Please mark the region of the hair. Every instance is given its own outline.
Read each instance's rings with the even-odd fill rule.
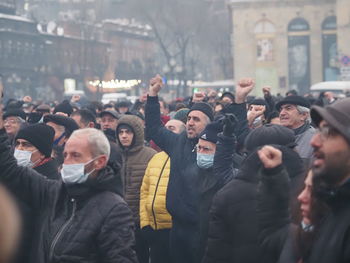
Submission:
[[[88,125],[91,122],[96,123],[96,118],[92,112],[90,110],[86,109],[81,109],[72,113],[71,117],[74,116],[79,116],[81,117],[81,121],[84,125]]]
[[[110,144],[107,138],[103,132],[94,128],[86,128],[82,129],[76,130],[72,133],[71,138],[75,136],[77,137],[82,136],[86,136],[90,147],[91,152],[93,156],[93,157],[97,157],[101,155],[106,155],[109,159],[110,151]]]
[[[305,112],[308,116],[306,120],[307,121],[311,122],[310,111],[310,109],[306,107],[298,105],[296,105],[296,107],[297,111],[301,114],[305,114]]]
[[[209,117],[210,116],[208,116],[205,114],[204,113],[206,124],[207,126],[210,122],[211,124],[211,121]]]

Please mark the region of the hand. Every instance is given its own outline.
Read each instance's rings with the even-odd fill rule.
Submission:
[[[251,78],[242,78],[238,83],[235,90],[235,102],[238,104],[244,103],[248,94],[252,91],[255,85],[255,83],[253,79]]]
[[[201,102],[203,102],[204,98],[205,100],[206,94],[203,92],[198,92],[196,93],[195,93],[193,97],[192,102],[196,103]]]
[[[73,95],[71,99],[71,102],[74,103],[78,102],[81,98],[80,95],[76,95],[78,94],[74,95]]]
[[[237,117],[233,114],[225,114],[225,117],[223,121],[223,135],[226,136],[234,136],[234,131],[238,121]]]
[[[279,150],[271,146],[264,146],[262,149],[258,150],[258,154],[261,161],[266,169],[270,169],[275,168],[280,165],[282,164],[282,152]]]
[[[217,92],[214,90],[210,90],[208,94],[208,97],[211,98],[216,98],[217,96]]]
[[[254,119],[259,116],[263,115],[266,110],[266,106],[264,105],[252,105],[248,112],[248,116],[250,115],[254,116]]]
[[[160,75],[156,75],[155,77],[150,80],[149,92],[149,96],[157,96],[159,92],[163,86],[163,82],[161,77]]]
[[[264,96],[268,96],[271,95],[271,87],[269,86],[264,86],[262,89]]]
[[[23,99],[23,102],[28,103],[32,102],[32,98],[30,96],[27,96],[23,97],[22,101]]]
[[[69,117],[68,114],[61,112],[56,112],[55,115],[61,115],[59,116]]]

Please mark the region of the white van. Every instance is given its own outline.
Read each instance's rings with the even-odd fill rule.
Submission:
[[[341,95],[347,93],[345,92],[350,92],[350,81],[330,81],[328,82],[322,82],[312,85],[310,89],[311,93],[315,94],[316,93],[320,94],[318,93],[329,91],[333,92],[336,95]]]
[[[126,101],[127,99],[127,94],[125,93],[107,93],[102,95],[102,103],[104,104],[108,104],[110,102],[115,102]]]

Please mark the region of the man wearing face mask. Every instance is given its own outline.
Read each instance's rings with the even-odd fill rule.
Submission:
[[[3,128],[2,115],[0,111],[0,181],[10,189],[20,199],[38,212],[33,238],[31,256],[26,262],[45,263],[51,263],[58,262],[62,263],[85,262],[97,263],[102,262],[137,262],[136,255],[132,248],[134,241],[134,227],[131,212],[120,193],[116,192],[117,176],[121,170],[107,166],[110,147],[107,139],[102,132],[91,128],[75,131],[67,141],[64,150],[64,162],[61,173],[62,181],[49,180],[30,168],[18,166],[15,158],[10,155],[7,136]]]
[[[223,136],[228,136],[232,137],[232,141],[226,142],[233,150],[235,147],[235,136],[232,131],[237,120],[233,114],[227,114],[224,118],[207,125],[204,131],[200,134],[199,141],[196,147],[197,151],[197,164],[200,169],[199,172],[198,184],[199,192],[199,234],[200,232],[198,257],[197,262],[201,262],[204,255],[208,235],[209,223],[209,212],[214,195],[228,182],[232,179],[236,170],[236,168],[232,174],[232,159],[225,157],[227,150],[222,145],[223,139],[220,138]],[[224,169],[230,169],[230,174],[222,170]],[[224,126],[224,131],[222,134],[223,128]]]
[[[49,179],[59,179],[57,164],[51,156],[54,134],[55,133],[52,127],[44,124],[35,124],[23,128],[19,131],[15,139],[15,149],[14,156],[17,160],[17,164],[21,166],[28,167],[32,168]]]

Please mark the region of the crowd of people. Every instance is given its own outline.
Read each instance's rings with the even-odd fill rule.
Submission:
[[[257,263],[344,263],[350,261],[350,98],[338,99],[329,91],[316,98],[290,90],[285,97],[272,95],[270,86],[262,88],[263,98],[250,96],[256,84],[250,77],[237,82],[234,93],[198,92],[191,97],[167,102],[160,97],[163,85],[162,78],[158,75],[150,80],[148,94],[139,98],[135,103],[125,101],[103,104],[97,101],[85,101],[77,96],[59,103],[34,101],[28,95],[21,100],[10,99],[4,103],[0,113],[0,263],[110,263],[114,262],[167,263],[218,263],[222,262]]]

